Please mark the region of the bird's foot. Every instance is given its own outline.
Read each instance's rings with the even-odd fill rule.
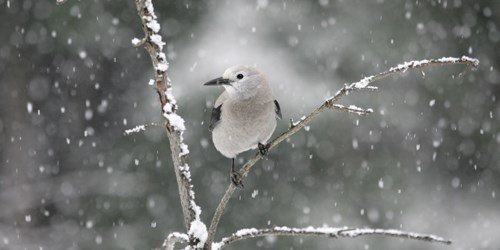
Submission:
[[[258,143],[258,145],[259,151],[262,156],[266,156],[268,152],[268,146],[261,143]]]
[[[230,177],[232,182],[237,188],[242,189],[244,188],[244,186],[242,182],[242,177],[240,173],[236,171],[232,171]]]

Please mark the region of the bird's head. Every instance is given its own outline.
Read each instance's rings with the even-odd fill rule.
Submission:
[[[239,65],[228,68],[223,74],[222,77],[217,78],[207,82],[203,85],[210,86],[223,86],[226,90],[230,97],[239,98],[243,98],[245,99],[253,96],[257,93],[258,89],[267,84],[267,80],[266,80],[264,75],[254,67],[248,66]]]

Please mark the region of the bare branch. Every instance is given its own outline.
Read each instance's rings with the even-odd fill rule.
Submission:
[[[426,67],[461,64],[465,64],[470,68],[475,68],[480,64],[478,59],[463,56],[460,58],[453,58],[451,57],[436,59],[406,62],[381,73],[366,77],[357,82],[346,84],[333,96],[329,98],[319,107],[311,113],[303,118],[298,122],[292,123],[289,129],[268,143],[266,147],[270,150],[286,139],[297,132],[309,123],[321,113],[329,109],[334,108],[334,104],[342,98],[352,92],[360,90],[374,90],[377,88],[369,85],[374,82],[399,73],[417,69],[420,70]],[[232,195],[237,188],[231,183],[222,198],[213,216],[208,232],[208,238],[205,247],[206,249],[210,248],[215,236],[219,221]],[[253,165],[263,157],[258,153],[243,165],[239,172],[242,177],[246,177]]]
[[[270,236],[314,236],[334,238],[350,237],[350,238],[368,235],[380,235],[410,239],[447,244],[451,244],[451,241],[442,238],[437,236],[426,234],[421,234],[391,229],[360,229],[343,227],[345,228],[334,228],[326,227],[316,228],[312,227],[302,228],[276,227],[271,228],[257,229],[253,228],[240,230],[228,237],[224,238],[219,242],[213,244],[212,249],[214,250],[218,250],[223,248],[234,242],[250,238]]]
[[[180,233],[176,232],[173,232],[166,237],[168,238],[164,241],[163,248],[164,246],[166,250],[174,250],[174,247],[176,243],[187,243],[189,240],[189,238],[187,234]]]
[[[142,40],[138,39],[133,39],[134,45],[143,44],[150,56],[155,72],[154,82],[160,102],[161,112],[166,120],[165,127],[170,143],[171,155],[175,171],[179,191],[185,226],[189,233],[190,241],[204,242],[206,238],[202,239],[198,235],[204,226],[199,217],[202,210],[196,205],[191,183],[191,175],[188,164],[186,162],[186,155],[189,153],[188,148],[183,141],[183,135],[185,128],[183,119],[176,113],[177,109],[177,104],[172,92],[172,86],[167,74],[168,64],[165,54],[162,51],[165,44],[159,34],[160,27],[151,0],[136,0],[136,5],[145,36]]]

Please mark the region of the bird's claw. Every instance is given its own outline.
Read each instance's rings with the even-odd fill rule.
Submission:
[[[231,180],[234,185],[238,188],[243,189],[244,187],[243,183],[242,182],[242,177],[240,173],[235,171],[232,171],[231,174]]]
[[[268,147],[265,145],[261,143],[258,143],[258,146],[260,154],[263,156],[267,155],[268,151]]]

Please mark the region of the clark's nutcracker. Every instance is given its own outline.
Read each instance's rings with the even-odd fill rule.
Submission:
[[[221,77],[212,80],[204,84],[210,86],[222,86],[226,89],[217,99],[213,109],[209,128],[212,132],[213,143],[218,151],[227,158],[232,158],[231,175],[231,179],[234,184],[239,187],[243,187],[240,174],[234,170],[234,159],[239,153],[258,147],[261,154],[264,155],[268,152],[265,144],[275,130],[277,118],[281,119],[281,112],[279,104],[274,98],[273,92],[264,74],[254,67],[238,65],[228,68]]]

